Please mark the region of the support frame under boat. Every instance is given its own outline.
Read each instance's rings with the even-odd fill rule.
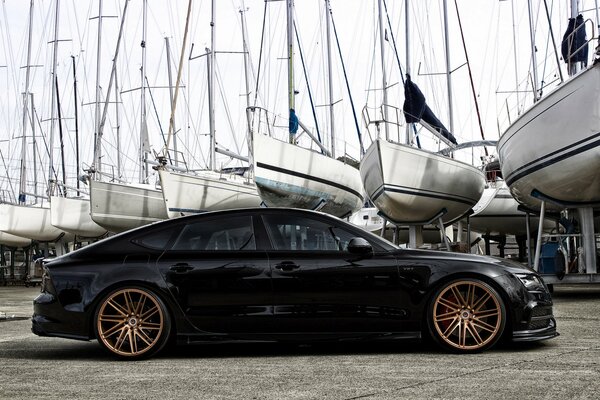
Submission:
[[[560,284],[581,284],[600,283],[600,274],[598,270],[598,260],[600,252],[600,231],[595,233],[594,222],[595,216],[600,217],[600,204],[581,204],[565,203],[545,195],[537,190],[533,190],[531,195],[541,200],[540,218],[533,269],[540,273],[541,251],[543,239],[550,240],[555,239],[561,246],[565,239],[575,239],[574,246],[567,246],[565,257],[565,271],[556,271],[552,274],[541,272],[544,281],[549,285]],[[575,211],[579,225],[579,233],[573,234],[543,234],[541,224],[546,215],[546,203],[558,206],[564,211],[571,212]],[[576,260],[578,266],[577,271],[571,271],[571,267],[568,261],[572,258]],[[563,252],[565,247],[559,247]],[[572,252],[576,252],[575,259]],[[581,243],[580,247],[576,243]]]

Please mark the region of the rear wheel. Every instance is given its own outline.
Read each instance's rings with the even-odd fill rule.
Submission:
[[[169,314],[160,298],[151,291],[144,288],[132,287],[115,290],[105,297],[98,307],[95,318],[95,325],[97,338],[100,344],[111,353],[123,358],[132,359],[147,358],[161,350],[168,341],[171,325]]]
[[[476,279],[461,279],[450,282],[439,289],[433,297],[429,307],[428,318],[429,331],[434,340],[443,347],[452,351],[465,353],[482,351],[493,346],[501,338],[506,322],[506,312],[504,304],[499,294],[488,284]]]

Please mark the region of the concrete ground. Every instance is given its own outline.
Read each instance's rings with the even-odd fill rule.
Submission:
[[[555,313],[561,337],[537,344],[505,345],[486,353],[466,356],[446,354],[428,345],[411,343],[358,345],[348,344],[297,346],[271,344],[199,345],[176,348],[149,360],[138,362],[116,361],[102,351],[97,343],[38,337],[31,333],[29,320],[32,310],[32,301],[40,288],[0,287],[0,399],[325,399],[545,399],[595,399],[600,397],[600,286],[555,286]]]

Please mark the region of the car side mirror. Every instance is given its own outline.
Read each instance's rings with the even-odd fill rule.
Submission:
[[[363,255],[367,255],[372,253],[373,251],[371,244],[365,239],[360,237],[353,237],[349,242],[347,248],[348,252],[352,254]]]

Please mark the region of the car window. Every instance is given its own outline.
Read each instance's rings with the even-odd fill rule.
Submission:
[[[318,220],[308,219],[304,217],[272,215],[263,216],[270,239],[275,250],[316,251],[346,251],[349,241],[356,235],[337,227]]]
[[[218,220],[197,222],[188,224],[183,228],[179,236],[176,240],[171,250],[189,251],[233,251],[256,250],[255,238],[252,226],[252,220],[251,216],[244,216],[240,217],[223,217]]]
[[[133,243],[140,245],[147,248],[158,250],[165,250],[170,240],[178,226],[174,226],[164,229],[154,230],[141,236],[137,237],[133,239]]]

